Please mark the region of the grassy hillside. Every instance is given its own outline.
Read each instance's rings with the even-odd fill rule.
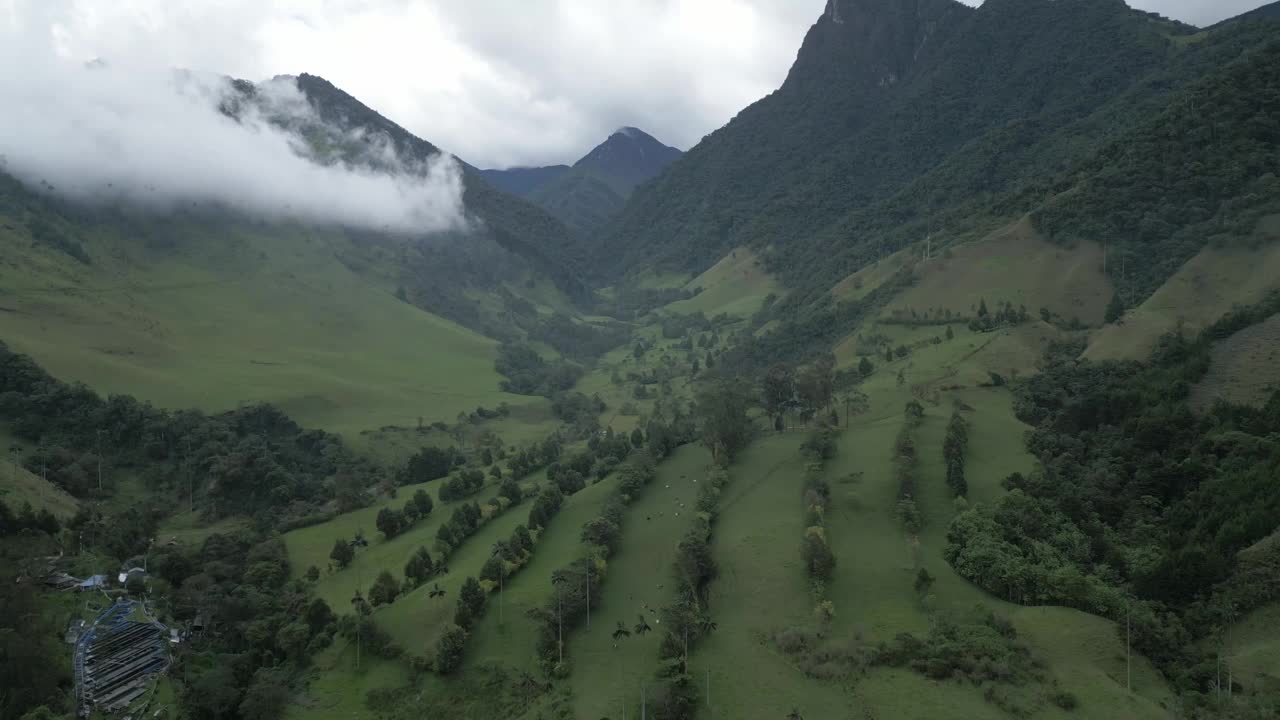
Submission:
[[[1091,341],[1085,356],[1095,360],[1116,359],[1146,360],[1159,336],[1173,330],[1180,324],[1188,334],[1193,334],[1220,317],[1234,306],[1256,303],[1280,285],[1280,217],[1270,216],[1261,220],[1247,241],[1205,248],[1185,264],[1146,300],[1126,314],[1121,323],[1103,328]]]
[[[215,412],[258,400],[276,404],[304,425],[348,434],[392,424],[414,426],[418,419],[452,421],[458,412],[506,402],[520,407],[532,399],[500,393],[493,365],[495,342],[395,299],[393,289],[352,270],[356,249],[342,236],[292,227],[263,232],[242,225],[216,230],[199,223],[171,228],[173,245],[160,248],[105,232],[88,243],[94,264],[85,266],[41,245],[33,246],[24,229],[7,222],[0,226],[0,246],[6,261],[0,265],[0,338],[20,352],[30,354],[59,378],[83,382],[103,393],[128,393],[165,407],[196,407]]]
[[[669,310],[682,313],[702,312],[711,317],[723,313],[746,318],[759,309],[767,295],[778,292],[781,288],[766,271],[757,255],[746,248],[737,248],[707,270],[686,284],[685,289],[691,291],[702,290],[690,299],[678,301],[667,306]]]
[[[28,503],[37,511],[47,509],[62,521],[73,517],[79,507],[79,501],[60,488],[23,468],[20,464],[16,466],[6,456],[0,464],[0,499],[10,508],[16,511]],[[0,435],[0,445],[7,448],[11,445]]]
[[[1033,315],[1043,306],[1062,318],[1077,318],[1087,325],[1101,325],[1106,305],[1113,292],[1108,278],[1103,272],[1102,248],[1096,243],[1082,241],[1073,247],[1051,244],[1037,234],[1025,219],[976,242],[958,245],[914,266],[915,283],[886,306],[885,315],[916,309],[944,308],[971,317],[982,299],[992,306],[1002,302],[1026,306]]]
[[[1209,369],[1201,381],[1194,387],[1190,400],[1193,406],[1206,409],[1220,399],[1236,404],[1262,405],[1272,390],[1280,388],[1280,314],[1241,331],[1214,346]]]

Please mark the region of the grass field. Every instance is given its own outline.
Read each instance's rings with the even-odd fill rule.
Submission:
[[[1077,317],[1088,325],[1100,325],[1112,293],[1110,281],[1102,271],[1102,247],[1092,243],[1080,243],[1074,247],[1059,246],[1043,240],[1024,219],[979,241],[954,247],[950,257],[940,256],[917,264],[914,271],[917,280],[914,285],[894,298],[886,308],[886,315],[895,310],[941,308],[968,316],[974,314],[980,300],[985,299],[993,313],[998,302],[1011,302],[1014,306],[1025,305],[1033,316],[1042,306],[1067,319]]]
[[[336,609],[347,609],[357,588],[366,591],[380,572],[386,570],[402,580],[404,564],[419,546],[433,549],[437,529],[461,502],[477,501],[482,503],[495,494],[491,486],[464,501],[442,504],[438,499],[438,487],[442,480],[436,480],[426,483],[398,488],[397,498],[385,498],[367,507],[337,517],[327,522],[291,531],[283,536],[289,556],[293,577],[301,577],[312,564],[321,570],[321,577],[314,587],[315,593]],[[427,518],[419,520],[412,528],[387,541],[376,528],[376,514],[384,507],[399,509],[419,489],[425,490],[436,503],[431,514]],[[351,539],[359,529],[369,543],[368,547],[357,549],[354,559],[347,568],[334,572],[326,570],[330,563],[329,554],[337,538]]]
[[[658,649],[662,631],[659,611],[674,600],[674,584],[671,577],[676,545],[691,525],[698,484],[705,480],[710,455],[699,446],[684,446],[659,465],[658,476],[629,508],[619,551],[611,558],[599,605],[593,609],[592,627],[578,629],[566,640],[573,669],[571,680],[576,718],[598,718],[619,714],[632,698],[638,699],[642,687],[651,682],[658,660]],[[611,635],[619,620],[630,629],[642,613],[654,632],[623,639],[615,647]]]
[[[500,621],[496,608],[492,608],[473,629],[469,641],[466,667],[488,664],[498,664],[509,669],[536,672],[536,656],[537,624],[526,616],[527,610],[544,607],[551,593],[550,579],[552,572],[586,553],[580,536],[582,526],[597,515],[603,503],[616,484],[616,475],[610,475],[605,480],[589,486],[567,498],[561,510],[538,538],[533,556],[527,565],[504,584],[504,607],[505,621]]]
[[[1235,305],[1256,303],[1280,285],[1280,216],[1263,219],[1249,242],[1225,247],[1207,247],[1190,260],[1149,298],[1124,316],[1122,323],[1105,327],[1095,335],[1084,356],[1094,359],[1125,359],[1146,360],[1158,337],[1173,330],[1181,323],[1187,333],[1192,334],[1219,318]]]
[[[806,717],[846,717],[852,700],[841,688],[806,678],[767,638],[776,630],[812,621],[807,577],[800,559],[799,546],[804,527],[803,486],[799,449],[805,433],[772,434],[751,445],[731,468],[731,480],[722,497],[711,546],[720,571],[709,587],[709,602],[719,627],[691,653],[690,670],[701,690],[704,718],[784,717],[792,708],[801,707]],[[709,680],[710,707],[706,706]]]
[[[28,503],[36,510],[47,509],[61,520],[66,520],[74,516],[79,506],[79,502],[59,487],[26,470],[21,465],[21,461],[16,465],[12,462],[13,458],[6,456],[0,459],[0,500],[16,512]],[[0,447],[8,448],[17,446],[8,435],[0,434]]]
[[[835,286],[832,290],[832,296],[838,300],[854,301],[861,299],[885,283],[904,267],[913,266],[918,260],[914,248],[907,248],[894,253],[853,273]]]
[[[1168,718],[1169,693],[1159,675],[1140,657],[1134,663],[1134,696],[1124,694],[1123,647],[1112,622],[1065,608],[1026,608],[995,599],[956,575],[942,558],[946,527],[956,509],[943,481],[941,446],[953,398],[965,403],[971,439],[967,466],[973,502],[991,501],[1001,494],[1000,479],[1014,470],[1028,471],[1033,463],[1021,445],[1025,427],[1012,416],[1010,394],[998,388],[972,388],[944,396],[915,432],[918,451],[919,502],[927,520],[918,547],[908,542],[892,513],[897,494],[891,466],[892,443],[902,423],[902,408],[912,394],[884,373],[867,384],[871,408],[840,433],[837,456],[826,465],[834,496],[826,522],[838,565],[826,592],[837,610],[831,634],[864,646],[903,632],[928,633],[930,611],[964,610],[982,604],[1010,617],[1059,686],[1075,694],[1088,718]],[[980,689],[966,683],[939,683],[903,670],[875,669],[847,681],[819,681],[806,676],[768,640],[772,633],[789,625],[811,623],[807,581],[799,567],[801,524],[799,434],[766,436],[747,451],[736,467],[716,529],[714,547],[722,572],[713,584],[713,608],[721,628],[698,647],[690,666],[701,687],[710,671],[712,705],[701,717],[782,717],[794,707],[807,717],[1004,718],[1008,715],[983,699]],[[911,587],[917,567],[925,567],[936,579],[932,609],[922,606]],[[1071,718],[1030,689],[1023,690],[1037,717]],[[732,689],[717,694],[717,685]]]
[[[737,248],[706,271],[686,284],[685,288],[691,291],[701,287],[701,292],[695,297],[669,304],[666,309],[679,313],[693,313],[701,311],[709,317],[724,313],[744,318],[749,317],[759,309],[768,293],[781,293],[780,285],[764,271],[762,264],[753,252],[745,248]]]
[[[140,242],[104,235],[93,242],[94,265],[84,266],[37,247],[15,230],[0,230],[0,337],[14,349],[29,354],[58,378],[85,382],[102,393],[129,393],[164,407],[226,410],[248,401],[274,402],[302,424],[354,436],[358,431],[392,424],[414,426],[418,417],[452,422],[457,413],[506,401],[518,407],[529,399],[500,392],[492,364],[497,343],[397,300],[390,289],[350,269],[343,261],[351,249],[341,237],[292,227],[264,234],[237,227],[216,235],[203,226],[177,229],[183,240],[167,250],[150,249]]]
[[[170,516],[156,530],[156,541],[161,544],[167,543],[171,540],[183,545],[198,547],[211,535],[232,533],[249,526],[249,521],[241,517],[228,517],[213,523],[206,523],[200,518],[198,513],[183,511]]]
[[[1280,315],[1276,315],[1259,324],[1243,329],[1225,340],[1215,343],[1211,352],[1211,363],[1205,376],[1193,387],[1190,399],[1192,406],[1203,410],[1209,408],[1218,400],[1224,400],[1237,404],[1260,406],[1265,403],[1271,391],[1280,387]]]
[[[360,669],[356,668],[356,645],[336,636],[333,646],[318,655],[308,674],[309,683],[305,692],[295,696],[289,705],[285,717],[291,720],[370,720],[376,716],[366,706],[366,696],[371,690],[400,688],[409,683],[411,675],[408,665],[397,660],[382,659],[365,654],[360,658]]]
[[[1226,637],[1227,647],[1226,656],[1240,682],[1259,687],[1280,688],[1280,637],[1275,630],[1280,624],[1280,603],[1272,603],[1252,612],[1231,628]]]

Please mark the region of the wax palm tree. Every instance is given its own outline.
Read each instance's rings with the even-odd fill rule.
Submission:
[[[433,599],[439,597],[443,597],[446,593],[446,591],[440,587],[437,582],[429,592],[429,597]]]
[[[563,664],[563,617],[562,619],[563,593],[559,586],[563,585],[568,579],[564,571],[558,570],[552,573],[551,581],[556,590],[557,604],[558,644],[558,651],[559,663]]]
[[[499,580],[499,624],[503,625],[503,615],[504,578],[506,571],[504,558],[507,549],[505,543],[499,541],[494,543],[491,552],[491,556],[499,560],[498,574]]]
[[[614,647],[617,647],[617,643],[620,638],[626,638],[631,636],[631,632],[627,630],[622,621],[617,621],[615,629],[612,634],[612,638],[614,643]]]
[[[638,635],[643,635],[651,630],[651,628],[642,614],[638,616],[638,621],[634,628],[634,632]]]
[[[361,648],[361,631],[363,623],[363,616],[367,609],[367,604],[360,590],[357,588],[351,601],[352,606],[355,610],[355,617],[357,640],[357,646],[356,667],[358,670],[360,666]]]
[[[803,717],[797,709],[793,708],[791,712],[786,716],[786,720],[803,720]]]

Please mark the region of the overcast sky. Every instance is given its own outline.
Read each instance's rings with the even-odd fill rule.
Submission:
[[[483,168],[571,162],[620,125],[635,125],[684,150],[782,82],[806,30],[822,12],[827,0],[0,0],[0,25],[12,32],[48,34],[59,52],[70,59],[105,58],[130,64],[223,72],[256,81],[278,74],[314,73],[328,79],[418,135]],[[1262,0],[1137,0],[1134,5],[1198,25],[1206,25],[1263,4]]]

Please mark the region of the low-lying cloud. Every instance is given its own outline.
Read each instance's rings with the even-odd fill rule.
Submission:
[[[277,123],[283,116],[292,127],[320,122],[292,80],[284,78],[258,85],[258,102],[242,103],[234,119],[218,109],[239,97],[227,78],[155,68],[73,60],[58,53],[56,24],[45,42],[30,42],[43,28],[24,28],[14,21],[6,28],[0,16],[0,99],[0,169],[35,187],[88,202],[124,202],[162,210],[179,206],[206,205],[228,207],[250,215],[414,234],[465,228],[460,167],[446,154],[412,166],[400,161],[384,142],[329,130],[334,136],[366,147],[366,155],[376,155],[376,165],[316,161],[299,135],[281,129]]]

